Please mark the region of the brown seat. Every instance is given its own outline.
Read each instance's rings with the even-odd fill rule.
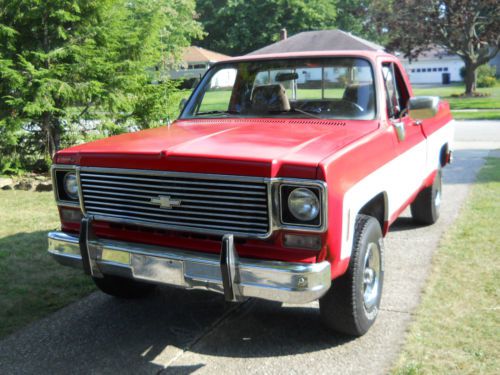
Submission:
[[[252,111],[258,113],[278,112],[289,111],[290,109],[290,104],[286,94],[286,91],[281,84],[271,84],[269,85],[263,85],[255,87],[252,94]]]

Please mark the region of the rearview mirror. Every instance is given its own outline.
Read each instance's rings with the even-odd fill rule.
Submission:
[[[437,114],[438,110],[439,102],[439,97],[429,96],[420,96],[418,97],[413,97],[409,99],[408,106],[409,115],[412,119],[417,120],[421,120],[428,119],[433,117]]]
[[[286,81],[297,80],[298,78],[298,73],[278,73],[275,78],[275,81],[278,82],[282,82]]]
[[[187,102],[187,99],[186,98],[182,98],[179,104],[179,108],[180,112],[182,112]]]

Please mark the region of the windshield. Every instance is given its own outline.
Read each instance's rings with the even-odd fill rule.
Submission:
[[[314,59],[295,59],[242,62],[218,65],[208,72],[183,112],[180,118],[235,117],[303,117],[349,119],[373,119],[375,115],[375,102],[373,72],[368,61],[358,58],[318,58]]]

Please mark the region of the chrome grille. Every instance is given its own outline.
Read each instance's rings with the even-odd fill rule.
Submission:
[[[82,202],[86,213],[109,220],[148,224],[175,229],[188,230],[207,233],[236,233],[259,236],[263,236],[269,233],[269,224],[267,184],[264,179],[206,175],[202,175],[136,170],[91,169],[83,168],[79,172],[79,177],[82,195]],[[170,208],[161,208],[159,201],[162,196],[167,202],[181,203]]]

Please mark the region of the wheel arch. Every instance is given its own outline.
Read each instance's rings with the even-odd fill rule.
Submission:
[[[389,219],[388,216],[388,197],[387,192],[383,191],[378,194],[372,198],[366,203],[360,209],[357,214],[362,214],[373,217],[378,221],[382,230],[384,237],[387,232],[388,228],[387,224]]]
[[[448,156],[450,150],[449,145],[450,144],[446,143],[441,146],[439,157],[439,164],[442,168],[443,167],[449,163]]]

